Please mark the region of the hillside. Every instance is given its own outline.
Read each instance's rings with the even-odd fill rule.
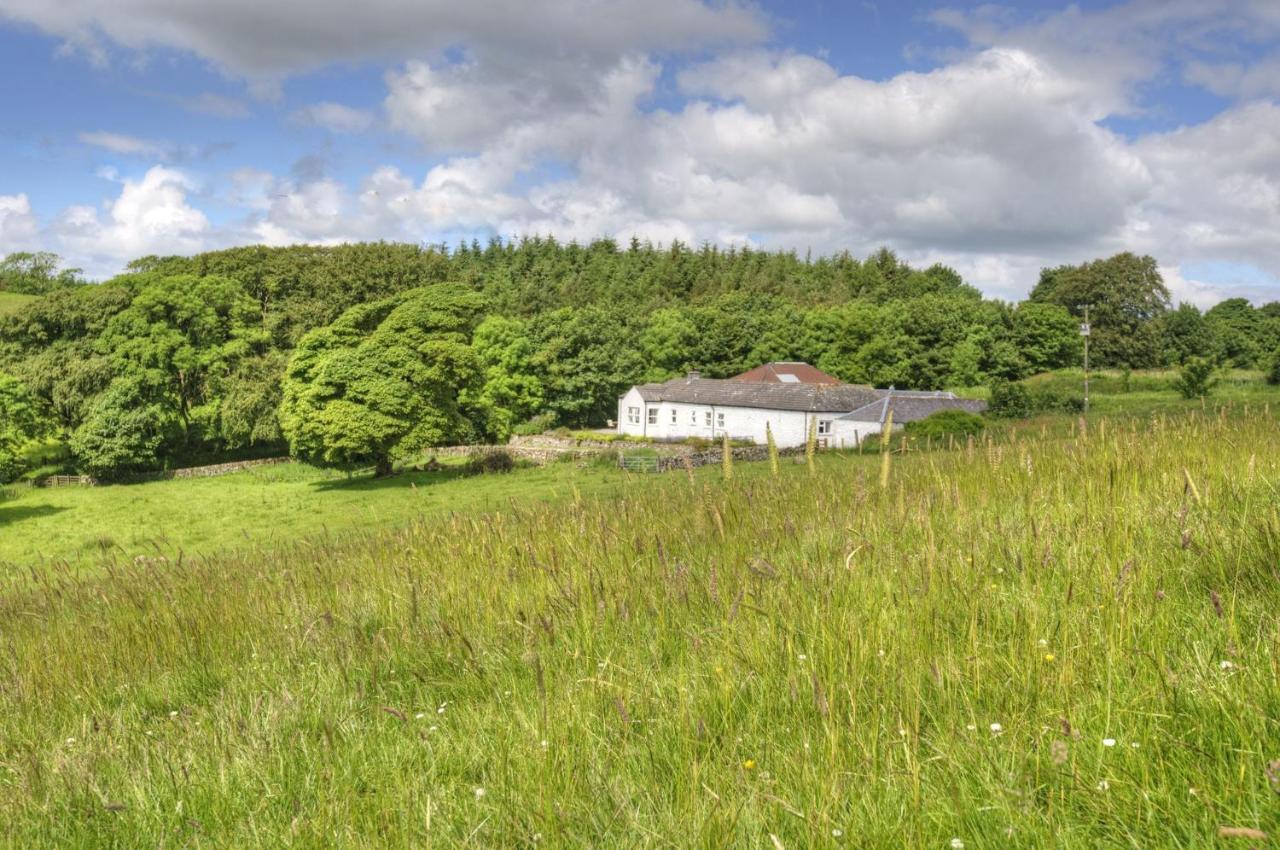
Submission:
[[[505,846],[846,846],[989,847],[1208,846],[1221,825],[1276,831],[1275,758],[1280,757],[1280,668],[1277,664],[1280,429],[1256,406],[1252,412],[1100,424],[1065,438],[1021,437],[964,450],[828,463],[811,479],[802,465],[727,482],[671,476],[619,499],[519,504],[499,517],[458,514],[424,519],[403,530],[342,541],[321,537],[225,557],[119,562],[102,580],[52,577],[4,591],[7,687],[0,691],[0,753],[8,778],[0,812],[14,846]]]
[[[0,291],[0,316],[8,315],[16,312],[24,306],[34,300],[36,296]]]

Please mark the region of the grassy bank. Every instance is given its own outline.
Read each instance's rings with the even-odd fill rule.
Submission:
[[[23,294],[0,291],[0,316],[6,315],[16,312],[24,305],[35,299],[35,296],[32,296]]]
[[[1280,428],[1256,407],[1248,416],[1201,415],[1092,428],[1081,436],[892,458],[830,458],[812,479],[801,465],[785,465],[780,477],[650,478],[615,499],[522,504],[499,516],[438,516],[362,540],[299,542],[217,558],[123,563],[98,581],[46,576],[42,584],[16,583],[0,596],[4,673],[0,707],[0,840],[13,847],[519,847],[950,847],[1205,847],[1222,826],[1280,830],[1273,759],[1280,759]]]

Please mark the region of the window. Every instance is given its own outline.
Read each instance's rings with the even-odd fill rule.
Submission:
[[[656,425],[658,421],[658,409],[656,408],[649,408],[647,412],[647,421],[649,425]]]
[[[712,424],[712,414],[710,410],[705,413],[705,425],[709,428]]]
[[[674,407],[671,411],[671,424],[676,424],[677,422],[678,411]]]
[[[637,407],[631,406],[627,408],[627,420],[629,424],[640,424],[640,409]]]
[[[697,410],[690,410],[690,421],[691,425],[696,425],[697,421]]]
[[[832,420],[818,420],[817,425],[817,435],[829,435],[831,432]]]
[[[721,429],[725,428],[725,415],[722,411],[717,414],[717,427]]]

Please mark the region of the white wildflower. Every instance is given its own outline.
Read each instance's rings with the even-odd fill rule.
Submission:
[[[1102,741],[1102,745],[1109,748],[1116,746],[1116,740],[1112,738],[1104,738]]]
[[[837,828],[833,828],[831,832],[832,836],[836,838],[842,837],[843,833],[842,829]]]
[[[1227,660],[1222,660],[1219,665],[1220,669],[1227,671],[1233,669],[1234,665],[1231,661]]]
[[[956,837],[951,839],[949,846],[954,850],[964,850],[965,845],[963,839]]]
[[[486,793],[485,789],[482,787],[476,787],[474,790],[474,794],[477,800],[484,797]]]
[[[997,722],[990,724],[990,730],[994,735],[998,735],[1002,733],[1003,729],[1002,725]]]
[[[1109,784],[1107,780],[1104,779],[1099,781],[1097,788],[1100,791],[1107,791],[1109,788]]]

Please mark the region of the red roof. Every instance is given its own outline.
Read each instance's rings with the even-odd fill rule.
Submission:
[[[773,362],[756,367],[733,377],[729,380],[757,382],[837,385],[843,383],[838,379],[825,373],[806,363],[798,362]]]

